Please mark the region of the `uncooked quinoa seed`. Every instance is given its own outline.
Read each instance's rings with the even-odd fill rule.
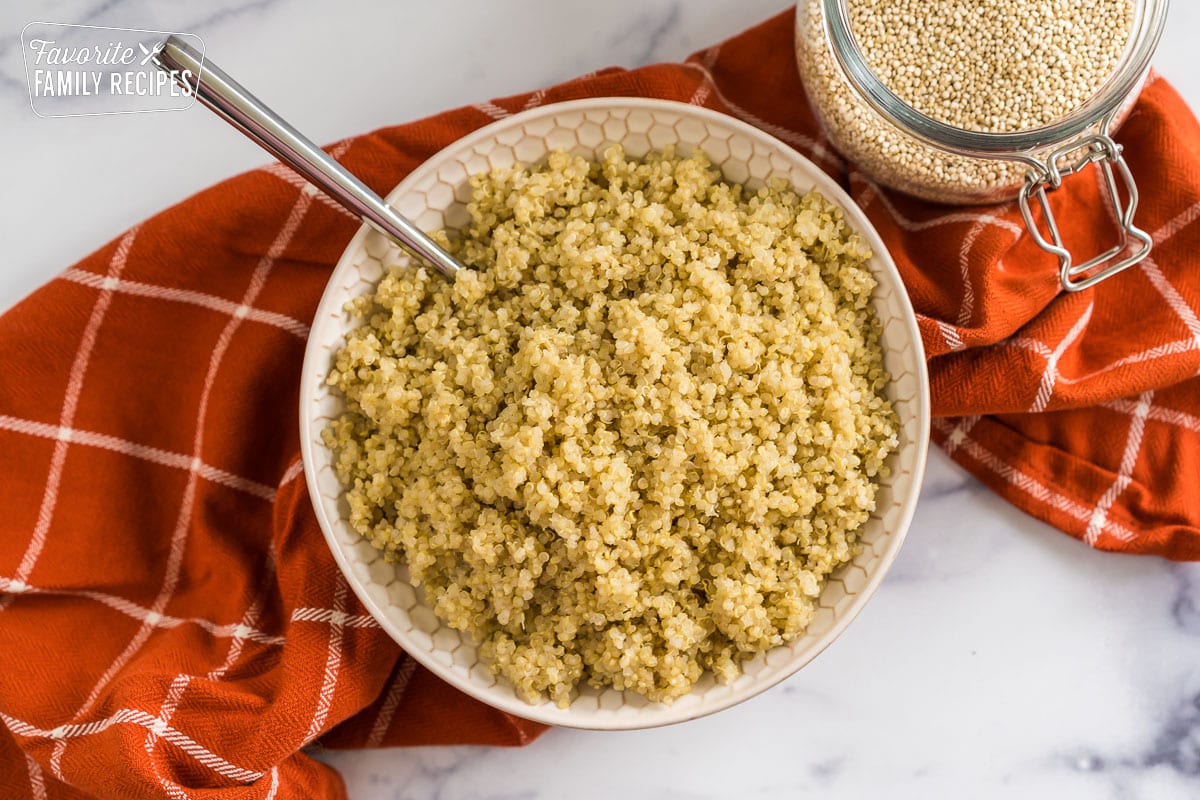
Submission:
[[[1134,20],[1135,0],[847,0],[851,31],[870,69],[905,102],[934,119],[963,129],[997,133],[1045,127],[1086,103],[1114,72],[1128,44]],[[944,153],[898,130],[875,113],[848,82],[835,61],[822,26],[822,0],[803,0],[797,29],[800,66],[809,95],[820,112],[831,138],[846,157],[890,184],[931,199],[955,199],[956,188],[978,193],[1020,185],[1027,167],[1018,163],[965,158]]]
[[[690,691],[706,669],[724,683],[739,675],[742,662],[804,633],[827,575],[857,553],[859,530],[875,507],[877,483],[898,440],[873,306],[869,250],[836,208],[815,192],[801,197],[779,182],[752,192],[723,181],[701,152],[683,159],[669,152],[631,161],[615,146],[597,163],[555,152],[542,167],[501,169],[472,179],[471,222],[457,237],[440,239],[467,266],[452,284],[411,266],[390,269],[372,293],[351,305],[365,323],[349,335],[328,381],[345,396],[347,411],[325,431],[356,529],[392,560],[403,560],[439,618],[478,641],[482,659],[531,702],[546,697],[567,706],[581,682],[635,692],[666,703]]]
[[[1092,97],[1102,82],[1113,72],[1127,44],[1133,21],[1133,0],[849,0],[851,28],[867,62],[879,78],[911,106],[936,119],[966,130],[1001,133],[1042,127],[1066,115]]]

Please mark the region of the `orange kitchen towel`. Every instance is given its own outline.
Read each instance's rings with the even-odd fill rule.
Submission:
[[[301,474],[296,415],[299,372],[308,323],[333,264],[359,225],[285,169],[275,164],[228,180],[142,223],[75,265],[0,319],[0,797],[254,798],[342,797],[340,778],[308,755],[308,748],[449,743],[522,744],[542,727],[481,706],[416,667],[373,622],[342,579],[315,523]],[[1200,128],[1165,81],[1153,80],[1120,135],[1145,197],[1137,220],[1156,236],[1154,260],[1080,295],[1060,294],[1053,260],[1028,241],[1013,206],[948,209],[885,192],[829,149],[803,97],[792,54],[792,14],[786,13],[680,64],[607,70],[554,88],[485,103],[339,142],[329,150],[382,193],[435,151],[475,128],[537,104],[588,96],[638,95],[702,104],[758,125],[807,155],[845,183],[887,240],[912,295],[930,359],[938,443],[964,466],[1020,507],[1098,548],[1200,559],[1200,184]],[[1074,179],[1052,199],[1072,238],[1095,237],[1109,225],[1093,183]]]

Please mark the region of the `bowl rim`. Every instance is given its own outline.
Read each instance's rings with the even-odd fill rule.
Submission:
[[[328,546],[345,580],[384,632],[412,658],[439,678],[484,704],[517,717],[554,726],[588,730],[638,730],[672,725],[718,713],[762,694],[807,666],[841,636],[874,596],[898,554],[913,519],[926,468],[931,426],[930,391],[924,348],[915,313],[906,291],[898,292],[908,341],[915,351],[917,389],[915,395],[917,433],[911,446],[915,448],[912,476],[906,496],[899,498],[900,513],[878,564],[851,603],[810,651],[767,679],[751,681],[748,686],[698,709],[672,712],[677,706],[646,702],[660,711],[648,716],[642,713],[591,720],[546,701],[534,706],[516,697],[499,697],[486,688],[449,671],[428,652],[405,648],[387,616],[386,608],[366,591],[332,531],[339,520],[331,519],[322,503],[315,464],[309,389],[320,359],[328,357],[314,335],[318,321],[336,310],[337,278],[373,229],[365,222],[347,243],[329,277],[316,310],[305,347],[299,394],[299,426],[302,460],[309,501]],[[405,193],[427,164],[438,161],[449,152],[470,148],[515,125],[556,113],[610,110],[615,106],[652,111],[668,111],[716,123],[781,151],[809,168],[814,188],[843,211],[850,226],[867,240],[881,268],[900,290],[905,286],[887,246],[856,201],[817,164],[778,138],[729,114],[678,101],[638,97],[604,96],[550,103],[519,112],[481,127],[439,149],[406,175],[384,198],[390,204]]]

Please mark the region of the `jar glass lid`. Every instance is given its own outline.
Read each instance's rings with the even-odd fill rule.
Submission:
[[[1110,119],[1140,84],[1164,30],[1169,0],[1136,0],[1133,26],[1127,47],[1115,70],[1088,100],[1061,118],[1043,127],[1004,133],[974,131],[948,124],[919,111],[900,97],[878,77],[869,65],[852,31],[848,7],[850,0],[823,0],[826,31],[833,53],[851,83],[872,108],[895,125],[929,144],[961,155],[1026,161],[1027,156],[1084,134],[1103,122],[1102,130],[1106,130]]]

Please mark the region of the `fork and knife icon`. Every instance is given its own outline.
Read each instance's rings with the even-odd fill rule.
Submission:
[[[140,62],[140,66],[145,66],[157,55],[161,52],[165,45],[165,41],[160,41],[152,48],[147,48],[144,43],[139,42],[138,47],[144,55]]]

